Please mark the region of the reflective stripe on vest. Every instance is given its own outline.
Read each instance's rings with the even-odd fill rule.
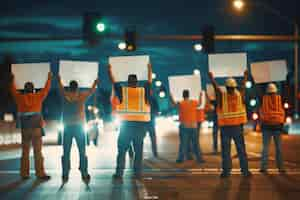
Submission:
[[[145,103],[145,93],[144,88],[139,87],[137,88],[122,87],[122,93],[123,99],[121,104],[116,106],[116,109],[118,117],[122,120],[127,121],[137,121],[146,122],[150,121],[151,117],[150,112],[150,106]]]
[[[247,122],[247,118],[245,106],[242,101],[242,99],[241,95],[239,91],[235,91],[235,95],[230,96],[226,93],[222,93],[222,108],[220,108],[220,104],[217,109],[218,117],[218,124],[221,126],[231,126],[244,124]],[[235,101],[236,105],[228,105],[234,103]],[[235,99],[233,99],[236,98],[236,102]]]
[[[285,120],[285,115],[284,110],[282,107],[281,95],[264,95],[263,97],[262,106],[260,110],[260,118],[263,124],[274,125],[283,124]]]

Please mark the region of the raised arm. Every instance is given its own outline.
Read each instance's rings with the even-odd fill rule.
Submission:
[[[44,87],[39,93],[42,99],[45,99],[47,96],[51,87],[52,73],[53,72],[48,72],[48,78]]]
[[[170,94],[170,98],[172,106],[173,107],[174,107],[178,104],[177,103],[174,98],[172,94]]]
[[[111,81],[113,85],[116,83],[115,77],[114,76],[112,72],[112,65],[109,64],[108,67],[108,74]]]
[[[66,96],[66,94],[63,83],[62,82],[60,75],[58,75],[57,78],[58,78],[59,90],[61,94],[61,95]]]
[[[96,90],[97,85],[100,83],[99,79],[97,78],[94,82],[90,90],[88,91],[86,95],[89,96],[93,94]]]
[[[10,88],[10,92],[15,99],[17,98],[20,93],[18,92],[16,88],[15,79],[13,74],[11,74],[11,81]]]
[[[151,63],[148,63],[148,81],[151,85],[152,81],[152,67]]]
[[[246,83],[248,80],[248,75],[249,77],[248,70],[245,70],[244,74],[244,78],[242,82],[241,89],[240,91],[243,99],[245,103],[245,95],[246,87]]]
[[[199,105],[200,109],[204,109],[206,104],[206,95],[204,91],[202,91],[200,92],[199,101]]]
[[[214,77],[213,73],[211,72],[209,72],[209,77],[213,86],[216,92],[217,90],[218,92],[221,91],[219,86]]]

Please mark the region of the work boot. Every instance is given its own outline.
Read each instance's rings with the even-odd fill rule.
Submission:
[[[259,172],[263,174],[267,174],[269,172],[265,169],[260,169]]]
[[[63,183],[67,183],[69,178],[68,176],[62,176],[62,181]]]
[[[89,174],[85,175],[82,175],[82,180],[87,183],[91,181],[90,180],[91,178]]]
[[[220,176],[220,178],[226,178],[230,177],[231,174],[227,172],[222,172]]]
[[[252,173],[249,171],[245,172],[242,173],[245,178],[249,178],[252,177]]]

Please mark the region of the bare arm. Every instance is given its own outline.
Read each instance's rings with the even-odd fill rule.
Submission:
[[[64,96],[66,96],[66,94],[62,81],[60,76],[58,74],[58,80],[60,93]]]
[[[49,72],[48,74],[48,78],[46,83],[44,87],[40,92],[41,97],[40,95],[40,97],[43,99],[45,99],[47,96],[51,87],[52,73],[53,72]]]
[[[151,85],[152,81],[152,66],[149,62],[148,67],[148,81]]]
[[[246,83],[248,80],[248,70],[245,70],[244,75],[244,79],[243,79],[240,92],[241,92],[242,98],[245,104],[245,95],[246,87]]]
[[[15,99],[17,99],[17,97],[21,94],[17,91],[15,81],[13,73],[11,76],[11,79],[10,92]]]
[[[109,63],[108,68],[108,74],[110,79],[112,83],[113,84],[117,83],[116,82],[115,78],[112,72],[112,67]]]
[[[172,106],[173,107],[174,107],[178,104],[177,103],[174,98],[172,94],[170,94],[170,98]]]
[[[91,88],[88,92],[86,92],[84,96],[87,97],[93,94],[96,90],[97,85],[100,83],[99,79],[97,78],[94,82]]]

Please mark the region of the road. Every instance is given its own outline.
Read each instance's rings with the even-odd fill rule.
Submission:
[[[34,175],[33,164],[31,166],[31,180],[21,181],[18,174],[20,151],[19,147],[6,148],[0,147],[0,199],[57,199],[111,199],[115,200],[124,199],[161,199],[165,200],[220,199],[273,199],[298,199],[300,192],[300,142],[300,136],[283,136],[283,151],[287,173],[282,175],[276,171],[274,157],[274,150],[270,151],[270,170],[268,175],[263,175],[258,172],[259,166],[261,146],[261,133],[249,132],[245,133],[247,150],[249,159],[249,165],[254,175],[248,179],[241,177],[239,170],[239,165],[234,145],[232,148],[233,168],[233,175],[227,179],[219,179],[221,162],[220,155],[212,155],[211,130],[203,130],[200,137],[201,148],[204,153],[205,164],[199,165],[192,161],[188,161],[182,164],[175,163],[178,147],[178,134],[176,126],[170,119],[164,119],[157,124],[157,131],[159,154],[158,159],[152,156],[149,137],[145,137],[144,158],[144,174],[143,179],[139,181],[131,178],[131,167],[132,163],[128,156],[126,172],[123,183],[114,182],[111,177],[114,172],[117,149],[116,146],[117,132],[107,131],[100,135],[99,146],[90,145],[87,149],[87,154],[89,158],[89,167],[92,178],[89,185],[83,184],[78,169],[78,153],[75,147],[72,151],[72,169],[69,182],[62,186],[60,158],[62,152],[61,146],[53,145],[45,145],[44,150],[46,171],[53,177],[50,181],[42,182],[35,179]]]

